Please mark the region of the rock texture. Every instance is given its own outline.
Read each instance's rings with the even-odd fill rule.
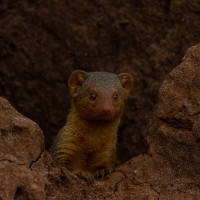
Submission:
[[[168,161],[176,170],[178,174],[183,174],[190,175],[195,180],[199,180],[200,166],[200,158],[199,154],[200,148],[200,44],[189,49],[183,60],[183,62],[170,73],[168,78],[165,80],[160,89],[160,99],[155,109],[153,117],[149,126],[148,135],[148,141],[150,145],[150,151],[153,155],[158,154],[163,157],[165,157]]]
[[[33,122],[27,118],[24,117],[19,113],[11,106],[7,100],[0,98],[0,163],[0,178],[1,182],[0,187],[0,199],[40,199],[41,196],[44,200],[45,194],[44,190],[45,186],[43,178],[37,173],[31,171],[30,169],[33,163],[37,161],[40,157],[44,150],[44,140],[42,132],[36,123]]]
[[[42,1],[38,0],[22,0],[15,2],[2,0],[0,10],[0,95],[5,97],[23,114],[37,122],[44,132],[47,148],[51,144],[53,137],[63,125],[70,105],[66,84],[69,74],[75,69],[83,69],[88,71],[105,70],[118,73],[124,71],[131,72],[135,78],[134,88],[125,113],[120,130],[120,142],[119,149],[121,162],[132,157],[148,150],[143,135],[150,113],[158,97],[158,88],[170,70],[179,63],[187,48],[199,42],[200,26],[199,13],[200,9],[199,0],[164,0],[160,1],[144,0],[108,0],[96,0],[92,1],[86,0],[63,1],[55,0]]]
[[[89,199],[114,199],[118,200],[125,199],[151,199],[149,200],[164,199],[176,200],[183,199],[200,199],[200,133],[200,44],[192,47],[188,50],[181,64],[171,71],[168,77],[163,83],[159,92],[159,101],[154,110],[146,133],[146,137],[150,147],[148,155],[141,155],[116,168],[114,172],[103,180],[96,181],[93,185],[88,185],[83,181],[71,174],[63,168],[56,168],[53,164],[52,159],[48,152],[44,149],[43,135],[37,124],[24,117],[13,108],[6,99],[0,98],[0,146],[1,150],[0,157],[0,199],[46,199],[51,200],[56,199],[60,200],[69,199],[76,200]]]

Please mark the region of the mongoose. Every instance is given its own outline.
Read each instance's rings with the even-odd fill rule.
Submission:
[[[53,146],[53,156],[54,160],[57,165],[66,167],[70,171],[88,182],[92,182],[96,179],[103,177],[107,174],[112,172],[115,164],[117,137],[117,131],[125,102],[129,95],[132,85],[132,76],[127,73],[122,73],[118,75],[106,72],[87,72],[80,70],[75,70],[69,78],[68,83],[72,99],[71,108],[67,120],[67,122],[58,134]]]

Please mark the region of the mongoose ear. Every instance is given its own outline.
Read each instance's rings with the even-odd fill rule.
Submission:
[[[79,87],[84,83],[88,76],[88,75],[85,71],[79,70],[77,70],[73,72],[72,73],[69,78],[68,83],[69,89],[70,87],[70,92],[72,96],[72,97],[76,97],[77,96]]]
[[[118,75],[119,79],[124,90],[125,99],[127,99],[129,95],[130,91],[132,87],[133,81],[132,75],[128,73],[122,73]]]

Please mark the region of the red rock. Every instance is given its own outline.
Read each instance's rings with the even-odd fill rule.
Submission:
[[[198,165],[200,164],[200,158],[199,154],[200,148],[199,144],[200,138],[200,89],[200,45],[198,45],[190,48],[187,52],[181,64],[173,70],[172,70],[160,89],[160,99],[155,109],[153,119],[151,120],[148,137],[148,141],[151,147],[150,150],[152,154],[158,153],[170,161],[173,166],[179,169],[183,172],[183,170],[190,171],[190,175],[196,176],[198,171],[200,172]]]
[[[32,163],[32,162],[36,161],[44,149],[44,138],[43,134],[41,130],[36,123],[18,113],[9,103],[6,99],[0,98],[0,150],[1,148],[0,155],[0,160],[4,160],[29,167]]]
[[[42,132],[36,123],[18,113],[9,103],[6,99],[0,98],[0,178],[1,182],[0,187],[0,199],[6,200],[9,199],[45,199],[45,179],[37,173],[30,170],[30,168],[33,163],[37,161],[44,150],[44,138]]]

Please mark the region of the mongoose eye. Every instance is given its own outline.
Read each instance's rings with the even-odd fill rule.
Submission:
[[[92,99],[92,101],[96,100],[97,96],[95,92],[91,92],[89,97],[91,101]]]
[[[112,94],[114,95],[112,97],[114,101],[118,101],[118,94],[114,93],[116,94]]]

